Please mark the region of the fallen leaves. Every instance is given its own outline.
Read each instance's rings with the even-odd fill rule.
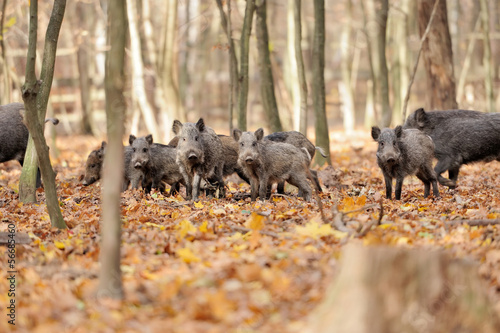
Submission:
[[[486,221],[498,219],[500,215],[500,186],[490,183],[500,178],[500,164],[492,162],[485,169],[482,164],[462,167],[458,188],[451,192],[440,186],[441,199],[423,198],[423,185],[414,177],[406,180],[401,201],[386,201],[382,176],[375,162],[373,147],[354,152],[348,147],[332,154],[333,165],[319,170],[320,179],[325,186],[321,198],[327,223],[323,223],[316,203],[297,199],[295,187],[287,187],[288,197],[276,196],[265,202],[252,202],[244,194],[250,193],[248,184],[228,183],[228,200],[204,199],[194,203],[185,201],[181,196],[147,195],[139,191],[127,191],[122,194],[122,233],[121,268],[125,291],[125,301],[109,304],[95,295],[99,275],[100,183],[84,187],[78,181],[87,153],[101,143],[97,140],[82,137],[58,139],[62,154],[55,162],[64,218],[72,228],[68,231],[52,230],[44,204],[24,205],[18,201],[17,188],[19,169],[16,165],[7,167],[0,163],[0,231],[7,222],[14,222],[19,233],[27,233],[31,242],[17,247],[16,265],[19,280],[17,285],[18,327],[21,331],[164,331],[167,326],[172,332],[269,331],[292,332],[321,300],[336,271],[336,264],[344,244],[359,241],[366,245],[382,244],[405,247],[429,247],[448,250],[456,257],[468,257],[480,264],[479,273],[488,284],[495,301],[500,304],[497,292],[500,288],[500,234],[497,225],[468,225],[460,220]],[[6,248],[0,246],[0,306],[6,305]],[[352,233],[339,231],[334,222],[339,213],[346,229]],[[383,202],[384,212],[380,225],[376,225],[380,213],[379,200]],[[67,140],[80,143],[81,151],[70,145]],[[8,331],[5,321],[0,321],[0,331]],[[367,229],[359,239],[356,235],[363,227]],[[37,192],[39,200],[44,202],[44,192]],[[488,177],[478,179],[479,173]]]

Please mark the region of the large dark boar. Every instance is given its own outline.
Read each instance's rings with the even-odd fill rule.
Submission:
[[[424,197],[427,197],[430,193],[430,185],[432,184],[434,197],[439,197],[439,193],[437,185],[437,178],[435,172],[432,168],[432,163],[434,148],[431,138],[418,130],[412,129],[403,129],[400,125],[393,129],[386,128],[382,130],[377,127],[372,127],[372,138],[378,143],[377,158],[377,162],[383,173],[386,187],[386,197],[392,200],[392,179],[396,177],[396,183],[395,196],[396,200],[400,200],[401,196],[402,186],[404,178],[409,175],[415,175],[425,184]]]
[[[225,192],[223,174],[224,163],[222,142],[215,132],[210,128],[205,125],[201,117],[196,124],[192,123],[183,123],[175,119],[173,126],[173,131],[178,138],[176,161],[183,176],[186,184],[186,190],[188,199],[199,200],[200,184],[202,178],[207,179],[215,178],[220,195],[225,198]]]
[[[500,156],[500,114],[490,114],[476,111],[464,110],[431,111],[426,112],[422,107],[408,116],[403,128],[413,128],[418,129],[432,138],[435,146],[435,156],[438,161],[435,167],[436,174],[440,183],[451,188],[455,187],[461,165],[479,161],[487,161],[498,160]],[[448,170],[449,179],[444,178],[441,174]]]
[[[29,136],[29,132],[24,122],[24,104],[20,103],[10,103],[12,104],[0,105],[0,163],[12,160],[17,160],[22,166],[23,164]],[[36,186],[41,187],[40,171],[38,169],[36,180]],[[47,118],[45,122],[51,121],[55,126],[59,121],[53,118]]]

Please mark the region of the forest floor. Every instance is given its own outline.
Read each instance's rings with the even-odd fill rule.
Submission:
[[[84,163],[90,150],[98,148],[101,142],[91,137],[58,137],[59,157],[53,159],[62,212],[69,229],[61,231],[52,228],[45,208],[43,191],[38,190],[39,204],[22,204],[18,199],[19,166],[16,161],[0,164],[0,230],[6,233],[9,223],[15,223],[17,233],[29,233],[30,244],[16,244],[16,274],[15,297],[9,297],[8,248],[0,245],[0,331],[45,332],[300,332],[312,311],[321,301],[339,268],[344,245],[350,243],[448,251],[453,257],[473,260],[496,310],[500,315],[500,231],[497,225],[471,226],[457,221],[461,219],[500,219],[500,162],[482,163],[462,167],[457,190],[449,190],[440,186],[441,198],[423,198],[423,184],[415,177],[406,178],[401,201],[385,200],[383,178],[375,159],[376,144],[367,137],[360,138],[356,146],[341,142],[332,145],[332,166],[320,168],[319,175],[325,191],[320,194],[326,219],[332,221],[342,213],[344,224],[353,231],[379,218],[381,199],[384,213],[380,224],[360,238],[340,231],[322,221],[316,201],[306,202],[296,197],[296,188],[287,187],[288,196],[275,196],[268,202],[252,202],[243,195],[249,193],[249,185],[228,181],[227,199],[203,200],[197,203],[186,202],[181,196],[171,197],[157,193],[146,195],[139,191],[127,191],[122,194],[122,258],[121,265],[125,296],[123,302],[112,302],[96,294],[99,271],[99,226],[101,197],[100,182],[87,187],[81,185]],[[15,298],[16,313],[15,327],[8,323],[6,306]]]

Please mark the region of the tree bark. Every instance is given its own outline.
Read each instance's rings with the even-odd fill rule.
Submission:
[[[176,66],[175,56],[177,48],[176,46],[177,26],[177,12],[178,4],[177,0],[167,0],[167,15],[165,27],[164,41],[161,59],[162,63],[159,71],[161,78],[166,103],[165,110],[162,114],[163,124],[167,129],[171,127],[174,119],[178,119],[182,122],[186,122],[186,116],[184,108],[181,102],[178,85],[175,75],[175,64]]]
[[[127,0],[128,25],[131,47],[130,51],[131,55],[131,62],[133,74],[133,87],[139,109],[141,110],[147,129],[154,138],[159,139],[160,137],[160,132],[157,125],[157,121],[153,110],[147,98],[144,79],[144,67],[141,52],[141,41],[139,37],[138,27],[136,17],[138,11],[134,0]]]
[[[51,165],[48,146],[47,146],[43,132],[43,128],[45,112],[53,76],[56,48],[60,29],[65,10],[66,0],[55,0],[46,35],[44,58],[41,76],[42,80],[38,81],[36,78],[35,70],[37,35],[38,6],[36,1],[30,2],[30,21],[29,42],[26,69],[26,82],[22,89],[22,94],[25,105],[25,113],[26,123],[34,144],[36,149],[42,177],[44,184],[47,208],[51,221],[51,225],[64,230],[66,227],[59,205],[55,182],[55,174]],[[36,158],[33,163],[36,169]],[[25,159],[24,164],[28,163]]]
[[[446,1],[441,0],[438,5],[434,20],[427,37],[423,44],[422,53],[427,74],[428,100],[428,108],[433,109],[458,109],[456,97],[451,40],[448,25]],[[429,21],[434,4],[436,0],[418,0],[418,23],[421,37],[424,33]]]
[[[103,174],[102,198],[101,239],[100,262],[101,266],[97,294],[97,298],[108,298],[123,299],[123,291],[120,266],[121,224],[120,196],[123,177],[124,163],[122,139],[124,130],[125,101],[123,95],[125,77],[124,75],[126,32],[126,10],[125,3],[121,0],[108,0],[108,41],[110,48],[106,55],[105,87],[106,99],[106,110],[108,141],[107,153],[105,155]]]
[[[346,0],[346,20],[343,24],[340,40],[341,66],[342,79],[339,83],[339,94],[341,99],[342,105],[343,121],[344,129],[347,134],[352,134],[354,130],[355,115],[354,112],[354,101],[351,80],[352,74],[351,76],[352,44],[351,45],[352,37],[352,4],[351,0]]]
[[[245,14],[240,41],[240,68],[239,75],[240,89],[238,99],[238,128],[243,131],[247,131],[247,108],[249,84],[249,61],[250,39],[253,17],[255,9],[255,0],[247,0],[246,3]]]
[[[344,251],[340,271],[335,281],[326,292],[324,300],[312,313],[306,332],[323,333],[329,332],[344,333],[369,333],[404,332],[412,333],[457,332],[474,332],[491,333],[500,331],[500,324],[477,272],[477,265],[464,260],[453,259],[441,252],[388,247],[366,247],[358,245],[348,245]]]
[[[326,112],[325,79],[324,80],[325,57],[325,0],[314,0],[314,16],[315,20],[313,40],[312,71],[313,80],[312,85],[312,95],[315,119],[316,146],[322,147],[326,152],[330,153],[329,131]],[[315,154],[315,163],[322,166],[325,162],[331,166],[331,158],[329,153],[326,159],[319,154]]]
[[[375,76],[374,81],[374,85],[376,89],[375,100],[381,115],[380,124],[385,127],[389,127],[392,119],[392,114],[389,99],[389,91],[388,72],[386,56],[385,52],[386,48],[386,36],[388,12],[388,0],[369,0],[368,2],[372,7],[368,10],[370,19],[368,29],[368,33],[372,42],[372,52],[373,68]]]
[[[92,4],[81,2],[76,2],[76,11],[77,21],[81,29],[85,31],[85,33],[81,33],[77,51],[77,59],[79,78],[80,88],[79,86],[82,111],[81,116],[81,132],[84,134],[93,134],[91,117],[92,111],[91,89],[92,85],[92,80],[90,76],[90,69],[92,61],[91,51],[92,47],[91,42],[93,34],[91,33],[95,24],[95,14],[92,8]]]
[[[489,13],[488,2],[485,0],[480,0],[480,5],[481,9],[480,14],[482,23],[483,41],[484,48],[483,57],[483,62],[485,82],[485,86],[486,112],[496,112],[495,103],[493,89],[493,81],[492,77],[494,70],[492,63],[490,40],[489,32],[490,28],[489,23]]]
[[[259,58],[259,68],[261,83],[260,81],[262,102],[266,115],[267,115],[270,129],[274,132],[278,132],[282,131],[282,127],[278,111],[274,88],[274,84],[269,48],[269,39],[267,25],[267,0],[261,0],[260,4],[256,5],[256,27],[257,43]]]
[[[298,76],[300,91],[300,97],[299,130],[302,134],[307,135],[307,103],[308,93],[307,82],[305,72],[303,56],[302,51],[302,33],[301,4],[301,0],[293,0],[294,4],[293,8],[294,24],[294,45]]]
[[[0,31],[1,39],[0,37],[1,56],[3,61],[2,63],[3,71],[4,87],[2,95],[0,98],[0,105],[6,104],[10,103],[11,95],[11,81],[9,73],[9,69],[7,55],[7,51],[5,47],[4,36],[4,23],[7,4],[9,0],[3,0],[1,17],[0,20]]]

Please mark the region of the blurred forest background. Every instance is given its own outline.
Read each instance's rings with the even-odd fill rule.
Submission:
[[[126,133],[152,133],[161,141],[167,141],[171,136],[172,119],[195,121],[202,116],[210,126],[223,133],[228,133],[230,126],[237,127],[237,94],[233,94],[234,109],[231,118],[228,109],[230,101],[230,56],[228,39],[221,23],[221,7],[226,16],[230,7],[230,28],[239,69],[241,60],[240,45],[247,1],[189,0],[138,0],[129,2],[127,10],[129,20],[125,95],[127,102]],[[420,46],[419,7],[428,2],[431,10],[435,1],[418,0],[344,0],[325,2],[325,71],[326,113],[329,130],[363,131],[373,124],[382,124],[383,99],[377,89],[384,71],[374,59],[381,34],[385,37],[384,51],[387,70],[389,109],[392,113],[391,125],[402,124],[402,105]],[[47,115],[56,115],[62,122],[56,130],[62,134],[91,134],[102,136],[105,132],[104,58],[107,49],[106,34],[107,0],[68,1],[59,41],[54,78]],[[451,38],[452,56],[452,72],[455,82],[456,100],[459,108],[493,112],[499,103],[500,5],[498,0],[442,0]],[[283,130],[301,129],[297,117],[301,101],[294,42],[294,4],[301,3],[296,0],[247,0],[266,7],[271,69],[277,105]],[[25,1],[3,0],[0,21],[3,33],[1,42],[0,103],[22,102],[20,87],[23,83],[28,41],[29,4]],[[261,97],[262,76],[259,70],[259,52],[256,26],[259,22],[254,16],[249,45],[249,88],[247,110],[247,126],[250,131],[262,127],[272,131]],[[302,1],[300,8],[301,45],[308,91],[306,124],[302,123],[310,138],[314,138],[313,84],[313,44],[315,17],[313,1]],[[410,95],[408,113],[419,107],[429,109],[438,108],[429,98],[433,89],[426,79],[426,70],[421,59]],[[39,1],[39,30],[45,31],[54,1]],[[380,17],[387,17],[385,29],[380,29]],[[40,32],[38,38],[41,48],[45,34]]]

